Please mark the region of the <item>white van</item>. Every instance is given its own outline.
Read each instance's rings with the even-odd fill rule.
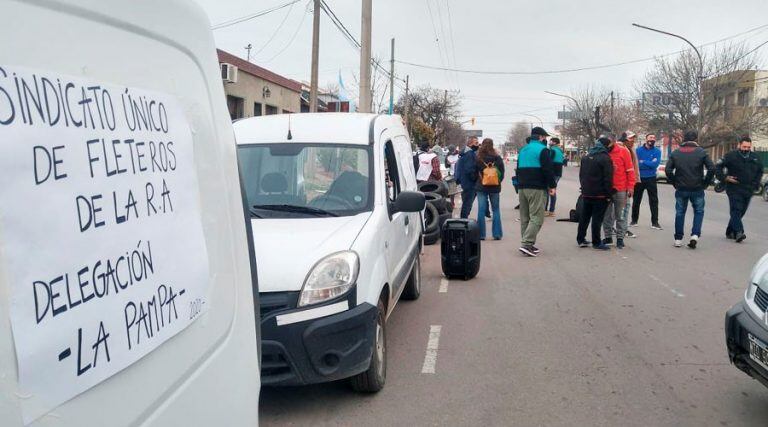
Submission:
[[[328,381],[352,377],[352,386],[359,391],[375,392],[383,387],[386,376],[386,319],[400,298],[417,299],[420,292],[421,212],[425,205],[424,195],[417,190],[410,143],[399,116],[345,113],[277,115],[244,119],[234,124],[238,148],[238,157],[250,212],[259,271],[262,345],[262,383],[266,385],[296,385]]]
[[[248,239],[249,226],[243,206],[234,141],[208,18],[193,3],[181,0],[128,2],[93,0],[0,0],[0,222],[0,425],[93,426],[153,425],[157,426],[256,425],[258,421],[259,371],[258,332],[254,309],[257,292]]]

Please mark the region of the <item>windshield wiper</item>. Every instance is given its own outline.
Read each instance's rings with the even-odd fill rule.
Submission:
[[[250,207],[249,212],[251,217],[258,218],[260,219],[263,218],[263,215],[260,214],[255,211],[255,209],[251,208]]]
[[[338,214],[322,209],[304,206],[300,206],[284,204],[278,205],[254,205],[252,209],[259,209],[266,210],[308,214],[320,216],[328,216],[335,217],[339,216]]]

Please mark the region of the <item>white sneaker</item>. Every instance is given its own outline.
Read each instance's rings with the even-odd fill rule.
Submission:
[[[675,240],[674,243],[674,247],[678,247],[676,248],[682,247],[683,243],[682,240]]]
[[[698,236],[694,235],[692,235],[690,240],[688,244],[688,247],[691,249],[696,249],[698,240]]]

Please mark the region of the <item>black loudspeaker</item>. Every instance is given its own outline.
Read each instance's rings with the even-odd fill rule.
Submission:
[[[475,277],[479,273],[481,254],[481,245],[479,229],[477,222],[471,219],[448,219],[442,228],[441,245],[441,262],[444,275],[449,278],[461,278],[468,280]]]

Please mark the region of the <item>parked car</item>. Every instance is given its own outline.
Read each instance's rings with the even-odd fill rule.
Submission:
[[[766,322],[768,306],[768,254],[765,254],[757,263],[752,270],[749,283],[743,300],[732,307],[726,314],[725,323],[726,343],[730,361],[738,368],[768,387],[768,327]]]
[[[768,201],[768,174],[763,174],[760,184],[759,188],[755,190],[755,195],[762,195],[764,199],[764,200]]]
[[[421,212],[425,207],[425,196],[417,190],[409,139],[399,116],[343,113],[258,116],[234,123],[241,172],[252,224],[260,287],[262,346],[262,385],[299,385],[350,378],[353,389],[373,393],[384,387],[387,368],[386,321],[400,298],[418,299],[421,285],[420,253],[422,238]]]
[[[208,17],[194,2],[176,0],[142,4],[108,1],[25,2],[0,0],[0,40],[0,162],[3,172],[0,200],[0,420],[2,427],[30,426],[258,426],[260,376],[255,304],[258,289],[249,238],[250,222],[244,217],[234,137]],[[45,206],[57,215],[28,206]],[[14,87],[30,89],[19,96]]]

